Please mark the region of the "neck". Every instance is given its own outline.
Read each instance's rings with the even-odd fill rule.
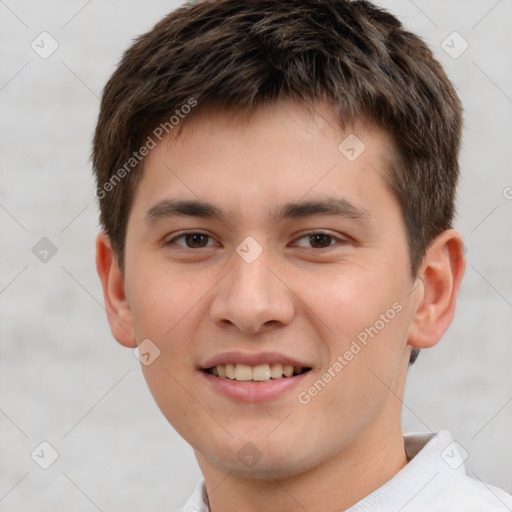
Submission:
[[[328,510],[344,510],[352,506],[388,481],[407,464],[401,428],[398,424],[393,430],[385,429],[381,425],[357,437],[359,438],[346,449],[334,455],[317,466],[300,474],[280,479],[259,480],[236,476],[213,465],[196,452],[197,458],[205,479],[210,507],[210,512],[232,512],[242,510],[249,512],[264,510],[270,511],[290,512],[302,509],[311,512],[318,512]]]

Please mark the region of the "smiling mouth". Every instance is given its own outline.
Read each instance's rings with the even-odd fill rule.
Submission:
[[[300,367],[287,364],[284,365],[279,363],[265,364],[254,366],[243,364],[227,363],[229,364],[219,364],[203,370],[209,374],[220,378],[241,381],[246,381],[263,382],[275,379],[289,378],[306,372],[312,369],[308,367]]]

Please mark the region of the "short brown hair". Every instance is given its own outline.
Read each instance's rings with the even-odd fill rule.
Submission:
[[[168,133],[177,125],[179,131],[195,113],[217,105],[238,113],[249,113],[261,106],[286,98],[310,104],[317,100],[328,100],[336,110],[343,126],[352,125],[359,119],[366,119],[383,129],[394,141],[393,160],[387,183],[400,204],[406,227],[412,274],[416,274],[426,251],[436,236],[452,226],[462,125],[462,111],[459,98],[441,66],[424,42],[417,36],[405,30],[394,16],[364,0],[212,0],[200,2],[189,2],[168,15],[149,32],[139,37],[127,51],[104,89],[93,145],[93,163],[101,214],[100,219],[122,269],[126,228],[134,187],[141,170],[142,158],[160,125]],[[172,123],[173,115],[180,122]]]

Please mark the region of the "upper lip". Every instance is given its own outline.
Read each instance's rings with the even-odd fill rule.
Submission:
[[[218,354],[211,358],[206,360],[201,366],[202,369],[207,369],[218,365],[231,363],[236,364],[245,364],[251,366],[256,366],[264,364],[275,364],[279,363],[285,365],[291,365],[295,367],[310,368],[311,365],[277,352],[260,352],[256,353],[235,351],[231,351]]]

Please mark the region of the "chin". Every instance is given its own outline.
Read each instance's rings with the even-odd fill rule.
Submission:
[[[234,475],[238,477],[264,481],[269,481],[289,478],[308,471],[314,467],[318,461],[307,460],[304,453],[298,455],[299,449],[291,447],[285,452],[280,446],[279,453],[273,453],[272,447],[267,446],[260,449],[249,440],[242,447],[233,452],[229,451],[223,447],[213,454],[209,446],[209,453],[202,452],[202,456],[210,460],[212,464],[223,471]]]

